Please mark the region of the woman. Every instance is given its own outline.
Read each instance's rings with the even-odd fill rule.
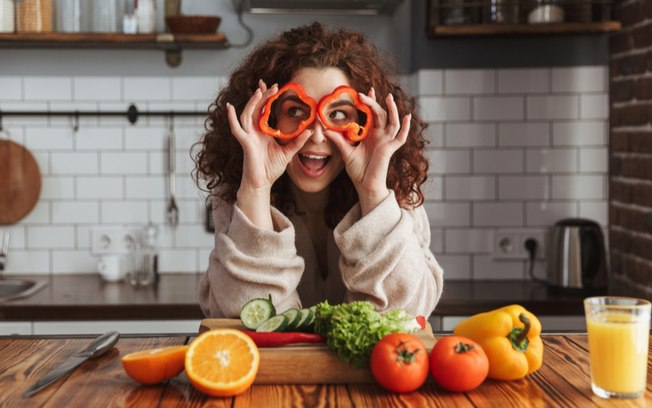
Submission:
[[[215,247],[211,254],[209,266],[200,286],[200,304],[207,317],[236,317],[247,300],[270,295],[278,311],[310,306],[326,299],[332,304],[361,300],[371,301],[379,312],[400,307],[413,314],[430,315],[441,295],[443,272],[430,250],[430,231],[421,190],[429,164],[423,154],[425,125],[414,112],[416,103],[390,77],[382,66],[377,50],[359,33],[344,30],[332,31],[317,23],[285,32],[261,45],[232,73],[229,83],[211,106],[206,132],[199,144],[201,148],[196,159],[198,179],[203,179],[212,196],[215,227]],[[335,108],[325,116],[313,115],[315,107],[306,105],[299,92],[312,101],[328,101],[339,86],[348,86],[360,92],[359,101],[367,106],[373,123],[362,140],[351,141],[329,124],[329,120],[346,114]],[[272,137],[261,130],[269,124],[284,136],[296,129],[296,138]],[[278,94],[288,82],[294,82],[298,91]],[[368,115],[360,113],[355,120],[364,121]],[[293,121],[306,126],[304,130],[292,125]]]

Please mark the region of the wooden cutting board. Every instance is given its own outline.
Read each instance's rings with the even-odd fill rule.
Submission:
[[[41,175],[36,161],[31,153],[24,147],[10,140],[0,140],[0,225],[12,224],[18,222],[32,210],[39,198],[41,187]]]
[[[260,365],[254,384],[330,384],[375,383],[374,378],[368,368],[354,368],[342,360],[324,344],[297,344],[297,345],[278,347],[260,347]],[[200,333],[208,330],[222,328],[245,329],[238,319],[205,319],[201,321]],[[429,352],[436,342],[431,326],[427,324],[425,329],[414,334],[425,344]]]

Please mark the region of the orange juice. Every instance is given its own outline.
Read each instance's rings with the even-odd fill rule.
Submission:
[[[601,312],[587,317],[587,330],[588,334],[592,382],[596,386],[611,393],[624,394],[632,394],[644,392],[646,387],[647,359],[649,332],[649,319],[642,319],[632,314],[613,312]]]

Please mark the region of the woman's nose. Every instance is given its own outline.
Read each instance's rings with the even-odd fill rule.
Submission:
[[[324,132],[325,128],[318,117],[316,119],[311,126],[313,133],[310,138],[311,142],[315,144],[321,143],[325,141],[326,139]]]

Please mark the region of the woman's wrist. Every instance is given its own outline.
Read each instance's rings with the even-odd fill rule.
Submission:
[[[358,196],[360,204],[362,217],[366,216],[369,213],[375,209],[380,203],[386,199],[391,192],[385,187],[372,191],[368,190],[358,190]]]
[[[245,185],[241,185],[237,193],[237,205],[246,217],[255,225],[261,228],[273,230],[273,224],[271,216],[271,188],[251,188]]]

